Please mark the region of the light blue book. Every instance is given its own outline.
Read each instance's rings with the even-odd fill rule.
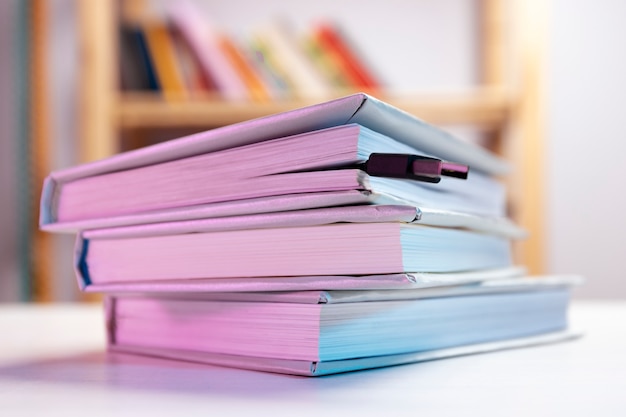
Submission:
[[[521,278],[490,284],[469,285],[427,290],[391,291],[314,291],[293,293],[187,294],[140,296],[133,295],[110,297],[107,301],[110,350],[182,359],[257,370],[312,376],[351,371],[552,342],[574,338],[576,334],[568,330],[567,313],[570,286],[578,282],[576,277],[553,277],[549,278]]]

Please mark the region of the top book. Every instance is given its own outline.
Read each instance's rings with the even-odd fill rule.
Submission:
[[[432,208],[466,211],[489,216],[502,215],[503,189],[488,176],[506,173],[507,164],[483,148],[461,141],[407,113],[365,94],[361,93],[319,104],[219,128],[51,173],[45,182],[41,203],[40,226],[46,230],[63,231],[96,227],[97,220],[211,203],[294,194],[299,195],[317,192],[359,190],[389,194],[414,205],[423,204]],[[443,183],[435,186],[427,184],[421,188],[439,187],[459,200],[437,208],[437,200],[424,202],[405,197],[414,191],[392,195],[393,191],[406,186],[407,180],[388,179],[386,187],[357,168],[372,153],[416,153],[470,165],[473,173],[468,180],[466,194],[475,193],[488,204],[474,207],[469,198],[468,210],[464,210],[463,196],[458,191],[464,184]],[[178,193],[177,186],[168,192],[166,183],[189,185],[184,173],[194,164],[196,184],[186,188],[186,196]],[[297,161],[298,142],[306,153],[315,151],[320,154],[320,161]],[[267,141],[277,144],[290,144],[285,153]],[[335,182],[338,173],[345,176],[345,187]],[[283,181],[276,190],[264,182]],[[208,187],[203,198],[201,189],[193,188],[206,183]],[[347,151],[351,152],[350,156],[338,158],[336,154]],[[239,191],[241,184],[248,184],[249,191]],[[238,175],[231,172],[250,172],[246,175]]]

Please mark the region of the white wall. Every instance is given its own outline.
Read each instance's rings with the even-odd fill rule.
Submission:
[[[566,0],[552,0],[548,79],[549,107],[547,137],[547,230],[549,254],[549,270],[556,272],[576,272],[587,276],[588,282],[577,292],[582,297],[615,297],[626,298],[626,277],[622,277],[626,255],[626,2],[619,0],[576,1]]]

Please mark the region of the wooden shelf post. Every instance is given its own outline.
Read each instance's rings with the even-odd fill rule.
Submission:
[[[79,91],[80,115],[78,123],[81,162],[91,161],[112,155],[118,152],[119,148],[118,137],[118,118],[115,110],[118,103],[117,60],[116,3],[112,0],[100,0],[96,1],[76,1],[79,15],[80,69]]]

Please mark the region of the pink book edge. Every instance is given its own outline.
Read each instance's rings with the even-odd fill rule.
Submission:
[[[229,230],[239,230],[253,228],[314,226],[342,222],[374,223],[379,222],[411,222],[416,219],[417,209],[411,206],[377,205],[363,205],[361,206],[347,206],[306,210],[300,210],[275,213],[266,213],[253,215],[194,220],[177,222],[160,223],[105,229],[88,230],[78,234],[75,242],[74,253],[74,268],[80,289],[84,291],[91,285],[86,258],[90,239],[96,239],[117,238],[198,232],[205,232]]]
[[[317,208],[371,203],[376,199],[370,192],[355,190],[292,194],[247,199],[183,207],[126,215],[91,219],[69,222],[56,222],[49,220],[50,214],[46,207],[52,197],[45,186],[42,196],[42,205],[40,213],[41,229],[50,232],[74,233],[83,230],[166,222],[225,217]]]
[[[184,221],[167,222],[89,230],[84,231],[81,235],[86,239],[103,239],[150,236],[238,230],[314,226],[347,222],[352,223],[413,222],[418,216],[419,211],[415,207],[406,205],[356,205],[288,211],[216,218],[196,219]]]
[[[509,267],[498,269],[446,274],[430,273],[412,273],[356,276],[308,276],[274,277],[219,278],[201,279],[189,279],[154,281],[146,281],[131,283],[87,284],[81,281],[81,286],[87,292],[113,293],[117,294],[138,293],[212,293],[216,292],[227,293],[256,292],[333,291],[353,291],[366,290],[370,291],[407,290],[419,290],[454,286],[486,282],[516,279],[526,275],[527,271],[522,267]]]

